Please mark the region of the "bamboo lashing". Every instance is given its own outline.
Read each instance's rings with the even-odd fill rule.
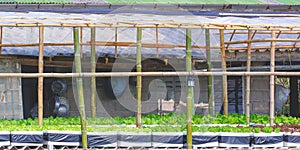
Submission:
[[[224,74],[222,77],[223,94],[223,99],[224,115],[228,115],[228,101],[227,84],[227,75]],[[220,43],[222,62],[222,71],[225,72],[226,72],[226,56],[224,40],[224,30],[222,29],[219,30],[220,34]]]
[[[38,125],[41,126],[43,125],[43,77],[38,77]],[[44,61],[43,62],[44,52],[44,48],[43,44],[44,40],[44,27],[39,27],[39,55],[38,59],[39,59],[38,71],[39,73],[43,73]]]
[[[245,110],[247,119],[247,123],[250,124],[250,89],[251,91],[250,86],[251,88],[250,83],[251,83],[250,80],[250,75],[247,75],[246,78],[246,103]],[[250,72],[251,70],[251,43],[249,42],[247,44],[247,72]],[[252,31],[250,30],[248,30],[248,40],[250,40],[252,37]]]
[[[83,88],[83,84],[82,77],[77,77],[76,80],[77,93],[77,97],[79,105],[80,116],[81,122],[81,127],[82,143],[82,147],[83,149],[87,149],[88,145],[87,140],[87,132],[86,121],[85,108],[84,99]],[[75,72],[77,73],[81,73],[81,61],[80,50],[79,31],[78,27],[74,27],[73,29],[74,43],[75,61]]]
[[[276,75],[272,74],[270,76],[270,126],[273,126],[274,122],[274,112],[275,114],[274,110],[275,92],[275,76]],[[271,43],[271,50],[270,54],[271,52],[270,68],[270,73],[274,73],[275,71],[275,43],[273,40]],[[275,33],[273,30],[271,38],[272,37],[273,38],[275,38]]]

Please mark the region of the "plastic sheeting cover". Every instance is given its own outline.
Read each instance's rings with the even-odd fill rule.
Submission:
[[[10,134],[0,134],[0,142],[10,141]]]
[[[16,143],[36,143],[38,144],[43,143],[43,136],[42,134],[38,135],[40,134],[13,134],[12,132],[11,137],[11,142]]]
[[[80,142],[81,140],[81,134],[76,134],[60,133],[47,133],[43,134],[45,135],[44,137],[46,141],[57,142]]]

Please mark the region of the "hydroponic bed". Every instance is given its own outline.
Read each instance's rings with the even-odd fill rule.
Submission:
[[[194,115],[193,120],[193,148],[210,147],[300,147],[300,119],[292,117],[280,116],[276,116],[274,122],[277,124],[273,126],[268,126],[269,121],[269,117],[265,115],[261,115],[251,114],[251,126],[246,125],[246,115],[235,114],[227,116],[219,115],[215,117]],[[110,118],[87,118],[88,128],[88,144],[90,148],[112,148],[133,147],[156,148],[172,147],[175,148],[182,148],[186,146],[186,116],[183,114],[170,114],[162,116],[156,115],[147,115],[142,117],[143,127],[139,129],[135,127],[135,117],[130,117],[122,118],[118,117]],[[50,149],[59,148],[76,148],[81,146],[80,117],[60,118],[51,118],[44,118],[42,127],[38,126],[38,119],[10,120],[0,120],[0,147],[8,148],[41,147]]]

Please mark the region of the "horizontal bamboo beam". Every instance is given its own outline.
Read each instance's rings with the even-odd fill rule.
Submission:
[[[300,31],[281,31],[281,35],[282,34],[300,34]],[[243,34],[247,35],[249,33],[246,31],[242,32],[244,31],[234,32],[235,31],[231,32],[226,32],[223,34],[234,34],[232,33],[237,34]],[[270,31],[258,31],[260,32],[256,32],[256,34],[270,34],[271,36],[272,32]],[[280,31],[276,31],[275,34],[278,34]],[[215,33],[217,35],[220,33]]]
[[[224,43],[227,44],[240,44],[247,43],[251,42],[249,43],[265,42],[300,42],[300,39],[259,39],[257,40],[252,40],[236,41],[229,41]]]
[[[92,73],[88,72],[76,73],[0,73],[0,78],[15,78],[19,77],[24,78],[34,78],[43,77],[48,78],[52,77],[61,78],[84,77],[89,77],[87,78],[94,77],[111,77],[132,76],[220,76],[224,75],[231,76],[268,76],[272,75],[281,76],[300,76],[300,72],[273,72],[275,73],[269,72],[203,72],[193,71],[191,72],[102,72]]]

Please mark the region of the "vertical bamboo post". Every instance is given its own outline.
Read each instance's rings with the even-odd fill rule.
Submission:
[[[136,126],[137,128],[141,128],[141,109],[142,89],[142,76],[137,76],[136,94]],[[141,48],[142,44],[141,46],[142,32],[142,28],[138,27],[137,30],[137,44],[136,61],[136,71],[138,72],[142,72],[141,54]]]
[[[79,41],[80,45],[80,55],[82,59],[83,56],[83,45],[81,43],[83,43],[83,27],[80,27],[80,42]]]
[[[2,39],[3,31],[3,27],[1,25],[0,30],[0,44],[2,44]],[[2,54],[2,46],[0,46],[0,54]]]
[[[82,141],[82,145],[83,149],[87,149],[88,145],[87,140],[86,119],[85,110],[84,98],[83,89],[83,82],[81,77],[77,77],[76,80],[77,92],[77,96],[78,100],[79,108],[81,119],[81,125]],[[80,48],[79,33],[79,29],[78,27],[74,27],[73,29],[74,43],[75,61],[75,72],[77,73],[81,73],[81,61]]]
[[[270,126],[272,126],[274,121],[274,107],[275,91],[275,87],[274,83],[275,81],[275,77],[272,73],[272,75],[270,75]],[[275,69],[275,43],[273,40],[271,43],[271,55],[270,68],[270,72],[273,73],[274,73]],[[274,39],[275,39],[275,31],[272,31],[272,35],[271,38]]]
[[[38,125],[41,126],[42,126],[43,122],[42,123],[43,119],[43,77],[38,77]],[[44,50],[44,27],[40,26],[42,27],[39,27],[39,62],[38,69],[39,73],[43,73],[44,61],[43,62]]]
[[[188,84],[189,77],[187,77],[186,80],[186,88],[187,110],[187,147],[188,149],[192,149],[192,126],[193,108],[193,87],[189,85]],[[191,29],[186,29],[186,72],[192,72],[192,50],[191,33]]]
[[[118,29],[116,26],[115,31],[115,43],[119,42],[118,41]],[[114,54],[115,52],[115,58],[117,58],[118,54],[117,55],[118,51],[118,47],[116,43],[115,48]]]
[[[208,95],[209,109],[209,113],[212,117],[214,114],[214,107],[213,96],[212,91],[213,93],[212,84],[212,76],[208,76],[207,82],[208,84]],[[206,46],[206,50],[207,66],[207,72],[211,72],[211,59],[210,42],[210,34],[209,29],[205,29]]]
[[[158,46],[158,25],[156,25],[156,56],[158,59],[159,54],[158,56],[158,49],[159,51]]]
[[[220,44],[222,60],[222,71],[225,72],[226,72],[226,57],[224,41],[224,29],[221,29],[219,30],[220,34]],[[227,75],[223,75],[222,78],[223,76],[223,100],[224,106],[223,104],[224,110],[224,115],[228,115],[228,101],[227,84]]]
[[[97,28],[93,27],[91,29],[91,43],[92,41],[91,50],[91,73],[95,73],[96,71],[96,58],[95,41],[96,29]],[[97,94],[96,89],[96,78],[94,75],[91,79],[91,103],[92,117],[95,118],[96,116],[96,92]]]
[[[250,75],[247,75],[246,80],[246,105],[245,109],[246,111],[247,123],[250,124]],[[252,33],[251,30],[248,30],[248,35],[247,52],[247,72],[248,72],[252,71],[250,70],[251,64],[251,42],[250,42],[252,37]]]

